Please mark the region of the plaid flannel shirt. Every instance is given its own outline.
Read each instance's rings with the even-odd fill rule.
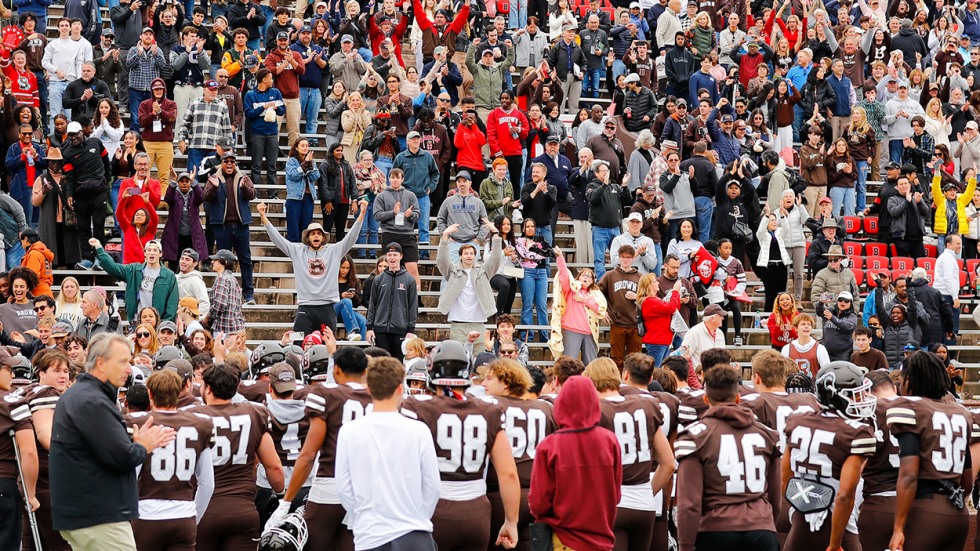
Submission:
[[[223,332],[227,335],[246,329],[242,308],[244,300],[243,293],[239,283],[229,271],[224,271],[215,278],[212,290],[210,309],[208,315],[212,333]]]
[[[231,124],[227,104],[224,100],[219,98],[209,102],[202,97],[194,100],[188,107],[177,133],[177,140],[188,142],[188,148],[213,150],[218,138],[231,135]]]
[[[146,50],[140,55],[138,47],[134,47],[129,50],[126,61],[129,71],[129,87],[141,91],[150,91],[153,80],[160,77],[160,70],[166,65],[166,60],[162,51],[157,46],[155,54],[150,48]]]

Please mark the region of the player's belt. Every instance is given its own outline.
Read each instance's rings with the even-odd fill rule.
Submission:
[[[626,509],[644,511],[657,511],[658,507],[653,495],[652,486],[649,482],[633,485],[621,485],[621,499],[617,506]]]
[[[467,501],[481,497],[486,495],[487,491],[485,480],[481,479],[470,481],[441,481],[439,495],[440,499],[451,501]]]
[[[336,480],[331,477],[315,477],[308,496],[308,501],[315,503],[322,504],[337,505],[341,504],[337,487]]]

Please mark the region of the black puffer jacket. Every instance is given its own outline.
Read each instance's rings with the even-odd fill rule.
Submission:
[[[940,291],[931,286],[927,279],[913,279],[911,287],[915,291],[918,302],[929,317],[930,322],[921,327],[921,347],[926,348],[936,343],[942,343],[944,334],[952,331],[953,323],[952,312],[948,303],[943,300]]]
[[[320,177],[317,184],[321,205],[325,206],[327,203],[339,204],[343,202],[354,202],[357,198],[359,193],[356,188],[356,181],[353,168],[345,159],[341,159],[339,163],[330,157],[332,152],[340,144],[334,144],[327,150],[328,158],[319,165]],[[344,189],[341,191],[341,172],[343,175]]]
[[[650,128],[657,113],[657,101],[655,95],[649,88],[643,87],[636,93],[630,90],[625,93],[625,108],[631,109],[630,114],[624,117],[626,129],[632,132],[638,132],[646,128]],[[648,121],[643,120],[645,116],[649,117]]]
[[[887,309],[883,304],[883,293],[876,293],[876,314],[883,327],[884,352],[891,368],[895,368],[903,360],[903,349],[906,344],[919,344],[921,340],[921,325],[928,325],[928,323],[920,324],[920,305],[916,298],[914,288],[908,287],[908,307],[898,302],[891,302]],[[899,325],[895,325],[892,321],[890,313],[895,305],[900,306],[906,314],[906,320]]]
[[[800,103],[804,113],[812,113],[815,105],[820,107],[820,111],[824,112],[836,103],[836,95],[829,83],[824,79],[816,79],[816,70],[812,70],[808,81],[804,86],[803,94],[803,99]]]

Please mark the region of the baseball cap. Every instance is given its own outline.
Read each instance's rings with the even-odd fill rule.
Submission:
[[[637,9],[641,8],[641,6],[639,2],[633,2],[629,5],[629,9],[632,9],[637,8]]]
[[[898,80],[898,87],[901,88],[903,87],[907,89],[909,88],[909,84],[908,82],[904,80],[900,80],[899,82]]]
[[[402,255],[402,248],[398,242],[392,242],[387,245],[384,252],[397,252]]]
[[[141,34],[147,33],[148,32],[155,35],[155,31],[150,27],[144,27],[141,32]]]
[[[853,295],[848,291],[843,291],[838,294],[837,299],[840,300],[844,300],[853,301]]]
[[[892,161],[888,163],[884,166],[885,171],[886,170],[896,170],[900,169],[900,165],[897,163],[893,161]],[[974,128],[976,128],[976,123],[974,122]],[[969,123],[966,125],[969,126]]]
[[[206,88],[213,89],[215,90],[219,88],[219,85],[217,81],[208,79],[204,84],[205,89]]]
[[[68,124],[67,129],[67,134],[73,134],[82,132],[82,126],[77,122],[73,121]]]
[[[290,33],[282,31],[284,32],[279,32],[276,37],[276,40],[288,40],[289,38],[289,34]]]
[[[642,192],[645,193],[651,193],[656,192],[657,188],[655,184],[650,184],[642,187]]]
[[[180,181],[186,179],[191,180],[192,178],[190,174],[186,172],[182,172],[178,177],[177,180]]]
[[[312,32],[312,28],[308,25],[301,26],[300,33],[311,32]]]
[[[166,85],[164,80],[163,82],[163,79],[155,79],[154,80],[151,85],[151,90],[158,89],[166,89]]]
[[[550,134],[546,140],[546,143],[560,143],[560,137],[554,134]]]
[[[258,58],[255,54],[246,56],[245,61],[245,68],[253,68],[258,66],[259,62]]]
[[[635,73],[630,73],[625,79],[625,83],[641,82],[640,81],[640,76]]]
[[[233,159],[237,160],[237,157],[234,151],[229,150],[224,153],[221,157],[222,161],[226,159]]]
[[[729,122],[734,122],[734,117],[730,114],[724,114],[726,115],[722,115],[721,120],[722,123]]]
[[[58,321],[52,328],[52,337],[65,337],[70,334],[75,330],[70,323],[66,321]]]
[[[952,189],[958,191],[959,189],[957,185],[953,183],[947,183],[943,188],[944,192]]]
[[[114,37],[114,32],[111,28],[107,28],[103,30],[102,36]]]
[[[469,172],[465,170],[461,170],[456,174],[455,181],[463,180],[470,181],[472,180],[471,176]]]
[[[221,249],[216,252],[211,258],[227,263],[230,262],[237,262],[237,257],[230,251],[226,249]]]
[[[980,129],[980,127],[976,121],[968,121],[965,127],[970,128],[975,130]]]
[[[343,43],[348,42],[353,43],[353,37],[348,34],[344,34],[341,39],[341,43]]]
[[[287,363],[279,363],[272,366],[269,371],[269,380],[270,384],[278,394],[282,394],[295,391],[297,387],[296,376],[292,368]]]
[[[675,141],[671,140],[663,140],[662,139],[661,144],[662,149],[678,149],[678,145]]]
[[[491,55],[492,57],[493,53],[492,50],[488,49],[484,49],[481,55],[482,56]]]
[[[643,219],[642,215],[638,212],[632,212],[627,218],[628,221],[636,221],[641,222],[644,220]]]
[[[687,101],[682,98],[678,98],[675,103],[675,107],[680,107],[682,106],[686,108],[687,106]]]
[[[832,199],[828,197],[825,196],[818,201],[818,204],[822,204],[831,203],[832,205]]]
[[[216,141],[216,145],[219,146],[225,150],[229,150],[233,148],[234,144],[231,138],[227,136],[220,136]]]
[[[178,307],[187,309],[190,313],[196,316],[200,316],[199,303],[197,299],[193,297],[188,296],[180,299],[178,303]]]
[[[421,138],[421,134],[419,132],[412,130],[414,131],[410,131],[407,135],[407,139]]]
[[[177,332],[177,325],[172,321],[166,320],[161,322],[157,329],[158,333],[167,330],[172,332],[176,334]]]
[[[449,50],[444,46],[437,46],[434,50],[434,54],[438,55],[441,54],[445,53]]]
[[[195,249],[191,248],[186,248],[181,252],[181,256],[187,256],[196,262],[200,259],[199,253]]]
[[[725,316],[725,311],[717,304],[710,304],[704,308],[703,315],[703,319],[711,316],[720,315]]]

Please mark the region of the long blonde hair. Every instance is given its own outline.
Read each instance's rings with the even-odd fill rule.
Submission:
[[[853,119],[849,125],[848,132],[863,135],[867,133],[870,129],[870,126],[867,119],[867,113],[864,107],[857,106],[852,109],[852,114],[855,114],[859,115],[859,121],[855,123]],[[884,137],[876,137],[880,139]]]
[[[927,104],[925,111],[926,117],[935,120],[945,123],[945,118],[942,111],[942,101],[938,98],[932,98]],[[934,108],[935,106],[939,108]]]
[[[648,273],[642,275],[638,284],[637,296],[635,301],[637,305],[642,305],[645,298],[656,295],[652,290],[653,285],[656,281],[656,274]]]
[[[59,312],[65,306],[69,304],[77,304],[81,302],[81,298],[82,292],[79,284],[76,278],[69,276],[62,279],[61,291],[60,289],[56,301],[56,305]],[[65,295],[64,288],[64,284],[70,282],[74,284],[76,289],[74,300],[69,300]]]

